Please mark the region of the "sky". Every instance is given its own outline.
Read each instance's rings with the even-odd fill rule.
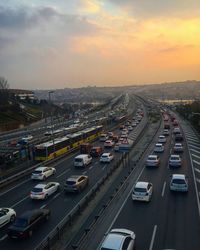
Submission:
[[[0,0],[0,76],[7,79],[11,88],[34,89],[74,88],[88,86],[112,86],[133,85],[190,80],[193,79],[200,80],[200,0],[194,0],[105,0]]]

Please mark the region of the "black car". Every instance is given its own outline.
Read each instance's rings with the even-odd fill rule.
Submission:
[[[183,141],[183,136],[180,132],[179,134],[175,134],[175,141]]]
[[[38,228],[38,225],[43,222],[48,220],[50,215],[50,210],[48,209],[37,209],[33,210],[27,211],[20,216],[16,218],[15,222],[8,228],[8,232],[7,233],[10,238],[20,238],[31,237],[34,229]]]

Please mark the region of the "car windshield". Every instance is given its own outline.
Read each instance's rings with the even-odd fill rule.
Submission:
[[[33,187],[32,192],[37,193],[39,193],[43,191],[43,189],[41,188],[34,188]]]
[[[35,174],[41,174],[43,172],[40,170],[36,170],[32,173]]]
[[[106,158],[109,156],[107,155],[103,155],[100,157]]]
[[[28,221],[25,219],[20,218],[16,218],[15,223],[14,221],[14,226],[19,227],[26,227],[28,225]]]
[[[186,184],[184,179],[173,179],[172,183],[173,182],[175,184]]]
[[[179,160],[179,157],[174,157],[176,156],[172,157],[171,156],[171,160]]]
[[[146,189],[144,188],[140,188],[136,187],[135,186],[134,191],[137,192],[144,193],[142,192],[146,193]]]
[[[148,157],[148,160],[156,160],[156,157],[150,156],[152,157]]]
[[[69,185],[75,185],[77,183],[74,181],[66,181],[66,184]]]
[[[75,162],[82,162],[82,159],[80,158],[75,158]]]

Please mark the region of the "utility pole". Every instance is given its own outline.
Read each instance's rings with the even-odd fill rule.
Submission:
[[[53,154],[55,158],[54,152],[55,154],[55,147],[54,139],[54,135],[53,131],[54,133],[53,129],[54,131],[53,124],[52,109],[51,94],[55,93],[53,92],[55,91],[48,91],[49,97],[49,101],[51,109],[50,113],[51,123],[51,136],[53,143]]]

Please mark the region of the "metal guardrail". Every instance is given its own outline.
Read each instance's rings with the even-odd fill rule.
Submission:
[[[59,240],[61,235],[65,228],[66,227],[71,225],[75,217],[81,213],[82,209],[84,209],[92,198],[96,195],[96,193],[104,183],[107,179],[114,171],[114,170],[118,168],[127,157],[129,153],[124,153],[117,163],[111,168],[109,170],[95,185],[82,199],[63,219],[57,226],[56,228],[51,231],[45,239],[41,242],[39,246],[37,246],[35,250],[50,250],[53,243],[57,240]],[[144,132],[149,125],[147,120],[137,137],[139,139],[143,136]],[[138,140],[133,142],[132,148],[137,144]],[[160,128],[160,123],[159,126]]]

